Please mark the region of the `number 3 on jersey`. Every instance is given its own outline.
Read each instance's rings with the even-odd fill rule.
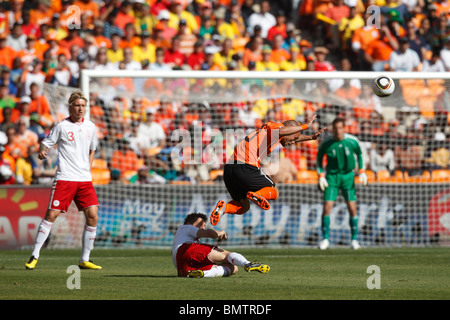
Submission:
[[[71,141],[74,141],[74,137],[73,132],[68,132],[69,139],[67,140]]]

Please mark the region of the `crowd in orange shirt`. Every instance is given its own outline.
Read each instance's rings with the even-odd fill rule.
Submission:
[[[6,132],[11,126],[17,129],[20,119],[34,123],[27,134],[27,141],[38,141],[64,114],[51,109],[49,99],[43,93],[44,83],[67,87],[79,87],[79,74],[82,69],[172,70],[176,69],[262,71],[314,71],[357,70],[366,71],[397,70],[390,63],[391,54],[399,52],[404,44],[419,57],[419,63],[411,66],[411,71],[450,71],[447,53],[450,49],[450,6],[448,0],[436,0],[427,6],[420,1],[412,8],[394,0],[359,1],[327,0],[302,0],[298,8],[286,7],[284,2],[261,0],[221,0],[210,2],[206,0],[149,0],[123,1],[111,0],[103,2],[92,0],[43,0],[33,1],[12,0],[0,3],[0,121],[1,131]],[[140,84],[145,92],[157,92],[168,97],[167,102],[147,97],[135,111],[130,101],[115,99],[116,105],[121,105],[115,112],[122,127],[129,125],[131,121],[145,121],[149,109],[156,111],[154,121],[162,126],[167,137],[173,129],[194,125],[203,114],[196,109],[181,114],[182,108],[168,102],[175,92],[184,90],[177,84],[152,79]],[[290,118],[302,119],[326,105],[285,98],[254,100],[235,104],[218,103],[214,106],[222,111],[221,119],[212,119],[218,121],[235,126],[239,123],[246,127],[258,126],[268,119],[279,121]],[[345,105],[350,101],[356,106],[350,115],[358,120],[347,121],[350,133],[359,134],[361,130],[358,119],[370,120],[380,107],[373,101],[368,89],[355,82],[343,82],[328,88]],[[93,119],[98,119],[99,139],[106,138],[112,123],[106,123],[115,115],[94,103],[91,107]],[[381,6],[380,28],[369,25],[370,15],[363,13],[370,3]],[[108,83],[119,91],[137,92],[136,82],[117,78]],[[269,93],[282,94],[291,85],[287,82],[266,87]],[[212,92],[222,85],[221,80],[191,84],[191,88],[211,87]],[[14,154],[8,146],[7,152],[12,158],[27,157],[28,149]],[[257,97],[261,87],[253,83],[246,88]],[[252,121],[240,119],[237,109],[248,116],[255,117]],[[254,104],[251,110],[246,110],[249,104]],[[144,164],[154,159],[148,156]],[[314,165],[308,160],[307,169]],[[143,165],[138,160],[133,166]]]

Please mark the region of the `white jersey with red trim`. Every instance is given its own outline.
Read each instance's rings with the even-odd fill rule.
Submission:
[[[176,233],[174,237],[172,249],[172,257],[175,267],[177,266],[176,262],[176,258],[177,252],[179,247],[185,243],[198,243],[197,232],[200,229],[190,224],[185,224],[187,225],[182,225],[178,228]]]
[[[95,124],[91,121],[84,119],[80,122],[72,122],[70,118],[66,118],[54,126],[47,137],[41,143],[50,148],[57,144],[58,154],[58,165],[56,173],[55,180],[74,181],[92,181],[92,178],[89,157],[90,150],[96,150],[96,145],[95,141],[96,133],[96,129]]]

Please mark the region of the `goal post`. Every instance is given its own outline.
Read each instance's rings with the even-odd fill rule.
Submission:
[[[234,79],[241,80],[255,80],[268,79],[272,81],[281,80],[304,81],[333,80],[348,80],[357,79],[370,84],[377,76],[384,75],[388,76],[398,83],[399,79],[406,80],[415,80],[422,81],[426,79],[448,82],[449,78],[448,74],[436,72],[366,72],[362,71],[322,72],[281,72],[259,71],[250,72],[248,71],[190,71],[174,70],[169,72],[165,71],[137,70],[130,71],[126,70],[102,70],[82,69],[80,77],[80,87],[82,92],[88,96],[91,91],[92,80],[96,78],[103,78],[107,79],[116,78],[143,79],[193,79],[198,80],[221,79],[230,81]],[[399,96],[399,87],[386,104],[392,105],[399,104],[399,101],[392,100],[392,97]],[[314,97],[302,95],[301,91],[289,92],[306,100]],[[125,94],[130,96],[135,95],[146,95],[145,90],[138,92],[126,92]],[[187,98],[193,101],[199,100],[195,95],[191,95]],[[243,97],[234,97],[235,100]],[[277,97],[278,93],[271,96]]]
[[[408,72],[283,72],[201,71],[176,70],[169,72],[143,71],[81,70],[81,89],[90,100],[90,117],[99,127],[99,149],[96,155],[94,181],[101,205],[100,210],[98,246],[113,247],[170,247],[175,229],[189,212],[203,212],[208,216],[218,200],[231,200],[221,178],[224,163],[236,144],[245,134],[268,120],[279,121],[290,117],[302,122],[314,113],[319,116],[315,128],[327,126],[338,116],[346,120],[346,130],[358,138],[363,146],[369,181],[368,186],[362,186],[356,177],[357,206],[359,215],[359,241],[364,246],[403,246],[448,244],[450,232],[449,218],[450,208],[449,168],[444,167],[449,148],[450,77],[448,73]],[[316,246],[322,235],[320,226],[324,194],[318,190],[315,158],[320,140],[277,149],[264,167],[277,183],[281,195],[266,212],[252,205],[250,211],[241,216],[226,214],[216,228],[227,230],[227,246]],[[332,246],[348,245],[350,237],[349,214],[343,198],[340,194],[331,214],[330,239]],[[153,115],[164,131],[164,145],[142,142],[143,136],[157,134],[152,129],[137,138],[137,130]],[[374,78],[380,75],[390,76],[396,83],[396,90],[390,97],[376,98],[370,90]],[[115,169],[112,158],[115,151],[124,149],[132,151],[119,161],[119,165],[131,163],[122,170]],[[147,182],[139,182],[139,169],[146,171]],[[105,141],[113,133],[114,139]]]
[[[177,79],[181,78],[204,79],[213,78],[217,79],[221,78],[226,79],[307,79],[314,80],[340,78],[345,79],[357,79],[372,80],[378,76],[385,75],[395,79],[447,79],[448,77],[445,73],[435,72],[392,72],[388,71],[382,72],[352,71],[320,72],[316,71],[303,71],[299,72],[287,71],[278,72],[266,71],[206,71],[182,70],[163,71],[141,70],[105,70],[83,69],[81,72],[81,85],[82,91],[89,92],[89,79],[94,78],[105,77],[109,78],[118,77],[141,78],[162,78]]]

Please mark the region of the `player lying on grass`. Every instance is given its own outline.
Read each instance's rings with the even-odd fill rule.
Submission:
[[[312,118],[305,124],[300,124],[294,120],[287,120],[282,123],[268,122],[259,129],[246,136],[236,147],[233,155],[225,166],[223,178],[227,189],[231,196],[232,200],[227,203],[221,200],[217,204],[210,216],[210,224],[217,225],[222,215],[226,213],[231,214],[243,214],[250,209],[250,200],[266,211],[270,208],[269,200],[275,200],[278,196],[278,190],[274,181],[261,170],[260,164],[276,147],[281,146],[285,147],[294,143],[312,140],[316,140],[326,128],[324,128],[310,135],[302,135],[301,132],[309,128],[316,118],[315,113]]]
[[[200,213],[192,213],[187,215],[182,226],[179,227],[174,238],[172,250],[172,256],[173,262],[178,272],[178,276],[182,277],[205,278],[230,276],[238,272],[238,266],[243,267],[247,272],[256,271],[263,273],[269,272],[270,268],[268,265],[252,262],[248,260],[241,254],[224,250],[218,246],[200,243],[198,239],[205,238],[209,238],[222,240],[227,238],[225,231],[218,231],[211,229],[206,229],[207,215]]]

